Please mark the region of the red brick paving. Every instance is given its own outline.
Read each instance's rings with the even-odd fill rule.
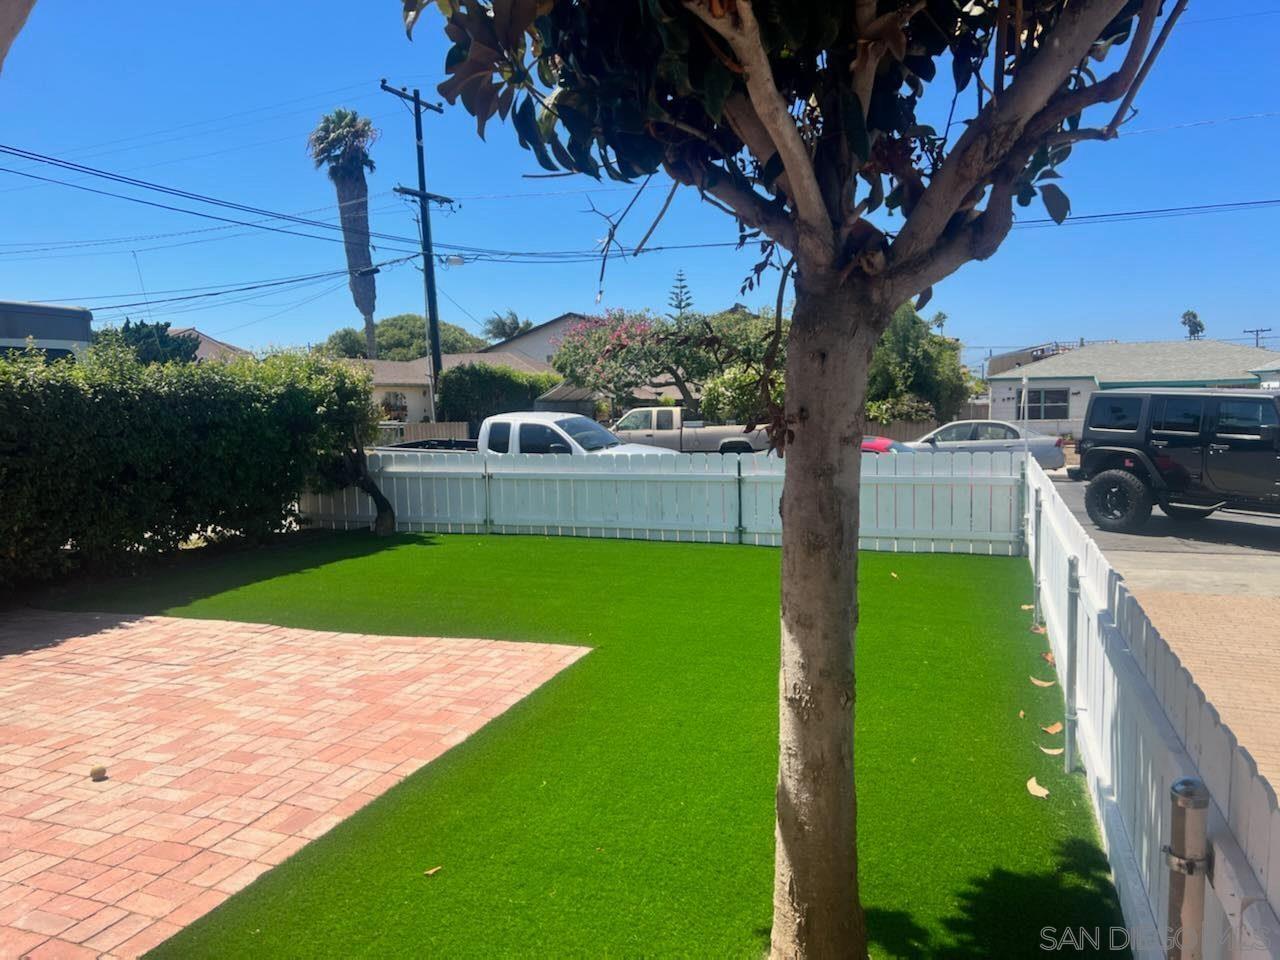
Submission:
[[[587,648],[477,640],[368,636],[219,621],[22,611],[0,617],[0,958],[136,956],[164,940],[411,773],[462,740],[584,654]],[[106,765],[109,779],[95,784],[88,774],[95,765]]]
[[[1275,704],[1280,686],[1280,649],[1275,626],[1280,620],[1280,598],[1270,596],[1214,595],[1139,589],[1134,593],[1145,612],[1240,742],[1252,755],[1260,772],[1275,788],[1280,789],[1280,726],[1276,722]]]

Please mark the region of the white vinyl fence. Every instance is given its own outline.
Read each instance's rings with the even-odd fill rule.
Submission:
[[[369,454],[369,468],[394,507],[399,530],[580,536],[778,545],[781,541],[780,499],[785,461],[763,455],[667,454],[621,456],[503,455],[417,451],[374,451]],[[860,547],[873,550],[1021,555],[1023,519],[1021,457],[1012,453],[921,453],[863,456]],[[371,500],[353,486],[334,494],[305,494],[299,507],[312,526],[346,529],[368,528],[375,516]]]
[[[1072,699],[1077,706],[1079,760],[1084,767],[1137,957],[1164,957],[1170,873],[1162,847],[1170,843],[1170,785],[1182,777],[1199,776],[1211,792],[1209,826],[1212,866],[1206,896],[1204,958],[1280,958],[1280,823],[1275,794],[1250,757],[1161,636],[1092,539],[1084,532],[1039,466],[1032,460],[1027,467],[1029,556],[1038,573],[1038,599],[1071,717]],[[1070,630],[1073,605],[1077,629],[1073,657]],[[1078,569],[1078,593],[1072,592],[1072,558]]]

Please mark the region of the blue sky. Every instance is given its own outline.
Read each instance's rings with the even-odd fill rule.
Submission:
[[[0,142],[220,198],[320,219],[334,217],[333,188],[306,156],[304,139],[322,112],[340,104],[372,116],[380,132],[370,184],[373,230],[411,238],[416,232],[411,209],[390,190],[414,179],[411,114],[377,87],[379,78],[420,87],[434,101],[446,47],[437,14],[428,14],[412,44],[404,38],[396,0],[295,5],[232,2],[201,6],[134,0],[128,4],[40,0],[0,74]],[[1241,337],[1244,327],[1270,326],[1280,280],[1273,254],[1277,209],[1095,225],[1017,228],[991,262],[970,265],[939,286],[927,311],[946,310],[949,333],[963,339],[970,362],[994,350],[1050,339],[1176,337],[1182,310],[1196,308],[1213,337]],[[1272,52],[1280,35],[1280,2],[1243,0],[1229,6],[1194,2],[1137,102],[1141,113],[1118,142],[1081,145],[1063,171],[1076,214],[1280,198],[1270,175],[1280,143],[1280,72]],[[207,230],[217,223],[0,173],[0,297],[105,306],[116,296],[174,290],[343,270],[341,244],[237,228]],[[604,232],[587,203],[615,212],[631,197],[627,188],[580,178],[527,179],[540,171],[506,126],[493,122],[483,143],[461,107],[426,117],[429,189],[461,200],[456,211],[433,215],[436,241],[509,250],[590,249]],[[538,322],[565,311],[595,311],[597,263],[559,265],[472,263],[439,271],[442,318],[475,330],[488,313],[511,308]],[[250,299],[216,298],[182,313],[153,308],[152,314],[252,348],[314,342],[359,319],[340,278]],[[664,309],[674,270],[684,268],[698,308],[714,309],[740,299],[756,307],[772,301],[772,291],[741,296],[738,288],[754,260],[749,252],[705,248],[610,262],[602,306]],[[684,190],[651,242],[659,245],[736,239],[734,223]],[[408,264],[378,276],[378,315],[422,309],[421,273]],[[622,240],[637,242],[667,191],[655,179],[623,226]],[[0,165],[70,180],[78,176],[3,157]],[[120,237],[151,237],[110,245],[62,245]],[[1038,202],[1024,216],[1044,217]]]

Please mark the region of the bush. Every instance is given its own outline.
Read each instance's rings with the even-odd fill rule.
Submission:
[[[287,528],[296,517],[295,500],[306,485],[329,486],[351,480],[348,462],[375,425],[367,372],[322,357],[288,354],[225,363],[144,365],[120,342],[107,342],[91,349],[80,363],[62,359],[48,364],[37,350],[0,359],[0,487],[5,493],[0,517],[0,584],[47,578],[79,564],[99,566],[175,549],[194,535],[257,537]]]
[[[731,366],[722,373],[708,381],[704,389],[701,404],[702,415],[709,421],[761,422],[767,420],[767,412],[761,400],[760,372],[741,366]],[[775,370],[771,375],[770,389],[773,401],[780,406],[783,398],[782,372]]]
[[[536,398],[562,381],[556,374],[535,374],[523,373],[507,367],[484,364],[463,364],[441,373],[437,400],[439,419],[445,421],[466,421],[473,427],[488,416],[497,414],[531,409]]]
[[[906,394],[885,399],[869,401],[866,406],[868,421],[885,424],[897,421],[922,422],[936,420],[936,411],[932,404],[918,396],[911,394]]]

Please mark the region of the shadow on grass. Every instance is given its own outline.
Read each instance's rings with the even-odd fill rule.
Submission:
[[[957,914],[942,921],[949,935],[943,944],[906,912],[871,908],[866,913],[872,956],[902,958],[935,957],[951,960],[983,960],[1055,955],[1107,957],[1116,960],[1131,956],[1120,934],[1115,935],[1116,949],[1110,949],[1112,927],[1119,928],[1123,922],[1105,856],[1093,843],[1070,839],[1059,846],[1052,869],[1039,873],[1019,873],[1003,870],[972,879],[957,897]]]
[[[145,562],[125,575],[74,574],[60,582],[34,591],[26,600],[30,606],[60,609],[122,611],[138,614],[153,614],[271,579],[315,569],[333,563],[369,556],[410,542],[420,547],[436,543],[433,535],[407,534],[380,537],[366,531],[304,531],[280,535],[268,541],[253,544],[240,542],[199,547]]]

